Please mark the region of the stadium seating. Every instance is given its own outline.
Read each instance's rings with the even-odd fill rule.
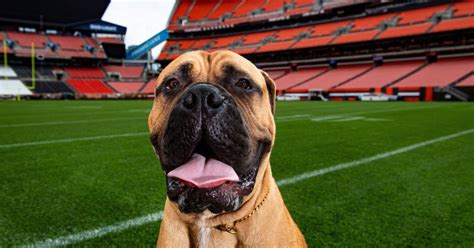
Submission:
[[[474,16],[472,17],[460,18],[444,20],[435,26],[430,32],[439,32],[455,30],[462,29],[474,28]]]
[[[262,11],[265,12],[280,11],[284,6],[286,1],[284,0],[275,0],[271,1],[266,1],[266,3],[263,7]]]
[[[123,40],[117,38],[111,37],[99,37],[95,39],[100,43],[105,43],[118,44],[122,44],[124,43]]]
[[[54,43],[59,45],[61,49],[72,50],[77,50],[82,51],[85,45],[84,41],[81,37],[69,36],[49,35],[49,39]]]
[[[265,73],[266,71],[270,77],[274,80],[276,80],[281,77],[288,73],[289,72],[289,68],[288,70],[276,70],[272,69],[268,70],[265,69]]]
[[[314,10],[329,9],[340,7],[344,5],[348,5],[353,4],[353,1],[336,1],[324,3],[322,7],[318,1],[305,0],[301,1],[295,0],[238,0],[193,0],[195,1],[188,0],[184,1],[180,1],[170,20],[169,29],[173,30],[191,28],[198,28],[206,26],[213,26],[237,24],[251,21],[264,20],[271,18],[278,18],[311,12]]]
[[[332,44],[337,44],[350,43],[366,41],[372,40],[380,31],[381,30],[371,30],[371,31],[347,33],[337,36],[335,40],[330,43]]]
[[[340,21],[336,22],[331,22],[320,24],[315,25],[312,29],[313,30],[312,37],[316,36],[331,35],[335,33],[338,29],[346,27],[349,23],[349,21]]]
[[[456,85],[456,86],[461,87],[474,87],[474,74],[472,74],[472,75],[463,80],[457,84]]]
[[[31,78],[32,76],[32,70],[30,66],[19,65],[17,66],[13,66],[13,68],[19,78]]]
[[[0,79],[0,95],[32,95],[31,91],[19,80],[8,80]]]
[[[300,85],[291,88],[291,90],[328,90],[352,79],[364,73],[372,68],[372,64],[362,64],[360,65],[343,65],[339,66],[335,69],[332,69]]]
[[[52,68],[48,66],[41,65],[37,65],[36,68],[36,73],[43,77],[53,78],[54,76],[53,71],[52,73]]]
[[[330,22],[309,26],[284,28],[274,31],[264,31],[256,33],[227,36],[217,38],[178,40],[168,42],[163,50],[166,54],[160,55],[158,59],[172,59],[187,50],[203,49],[211,51],[218,49],[230,49],[243,54],[258,52],[266,52],[314,47],[337,44],[343,44],[373,40],[391,39],[406,36],[420,35],[428,33],[470,28],[474,25],[474,10],[470,7],[474,4],[462,2],[451,4],[444,4],[404,11],[357,18],[349,20]],[[286,3],[279,1],[262,3],[261,1],[248,1],[242,0],[237,6],[234,1],[223,1],[215,8],[214,12],[218,11],[221,14],[232,12],[233,7],[239,10],[232,16],[238,16],[240,11],[250,6],[267,6],[272,5],[271,9],[278,10],[280,5],[282,6]],[[437,13],[447,12],[451,10],[456,13],[453,19],[449,19],[449,15],[445,15],[439,24],[429,19]],[[312,8],[314,1],[294,1],[293,4],[298,7]],[[194,5],[186,2],[180,5],[178,9],[183,5],[188,5],[188,7],[194,9],[201,3],[197,0]],[[178,49],[169,49],[175,45],[178,44]],[[244,39],[239,45],[235,42]],[[391,23],[385,25],[381,23]],[[248,21],[252,21],[246,17]]]
[[[282,90],[287,89],[293,87],[298,84],[300,84],[310,79],[311,78],[315,77],[322,73],[328,69],[327,67],[317,67],[313,68],[304,68],[294,71],[291,72],[275,80],[275,82],[277,89]]]
[[[434,24],[430,23],[423,23],[421,24],[411,25],[389,28],[380,34],[376,39],[383,39],[400,37],[405,36],[409,36],[421,34],[426,33],[427,30]]]
[[[419,9],[412,10],[406,11],[401,12],[397,17],[399,20],[399,24],[409,24],[419,22],[423,22],[430,18],[434,14],[437,12],[447,10],[449,6],[449,4],[442,4],[444,5],[439,5],[431,7],[427,7]]]
[[[461,16],[474,15],[474,1],[464,1],[462,2],[454,3],[452,7],[453,7],[454,12],[454,16]]]
[[[474,57],[468,57],[464,58],[450,58],[440,59],[436,62],[432,63],[413,74],[407,77],[393,85],[395,87],[414,87],[431,86],[444,87],[452,83],[456,80],[467,74],[472,72],[474,68]]]
[[[85,94],[110,94],[114,93],[114,91],[110,89],[107,85],[100,80],[94,79],[76,79],[68,78],[67,81],[78,93]]]
[[[188,17],[189,21],[198,21],[203,19],[207,17],[212,10],[213,10],[217,3],[218,2],[206,0],[195,0],[192,11],[189,13]]]
[[[362,75],[338,87],[338,89],[354,89],[383,87],[389,84],[418,69],[426,63],[424,61],[416,60],[418,61],[395,62],[391,62],[385,63],[381,66],[374,67],[373,69]]]
[[[257,10],[262,8],[265,3],[265,0],[245,0],[234,10],[233,15],[234,16],[242,16],[247,15],[253,11]]]
[[[287,29],[283,29],[278,31],[276,41],[292,40],[296,38],[299,34],[300,35],[305,32],[310,32],[312,27],[310,26],[306,26],[304,27],[300,27]]]
[[[70,77],[77,78],[105,78],[106,76],[99,68],[95,67],[67,67],[63,69],[65,70],[65,71]]]
[[[103,68],[106,72],[111,73],[116,73],[120,74],[121,78],[141,78],[144,70],[144,68],[140,66],[104,66]]]
[[[397,15],[392,13],[390,14],[385,14],[367,17],[365,18],[360,18],[354,19],[350,26],[352,26],[351,31],[355,31],[370,30],[375,28],[385,21],[389,20],[395,17]]]
[[[294,45],[293,48],[304,48],[321,46],[326,45],[336,37],[334,36],[322,36],[324,37],[319,37],[313,38],[303,39]]]
[[[64,83],[60,81],[38,81],[38,79],[35,83],[35,88],[31,90],[36,93],[42,93],[40,94],[47,93],[63,93],[74,94],[74,91],[71,89]],[[24,80],[23,83],[28,87],[32,85],[32,82],[29,80]]]
[[[225,37],[217,39],[215,45],[214,43],[213,47],[227,47],[236,42],[239,40],[243,39],[243,36],[227,36],[229,37]]]
[[[40,48],[44,48],[46,43],[48,42],[47,38],[44,36],[40,34],[32,33],[9,32],[8,31],[7,35],[9,39],[15,41],[19,46],[24,47],[31,47],[33,42],[35,47]]]
[[[143,87],[144,83],[145,82],[108,82],[109,85],[116,91],[120,93],[138,93],[141,88]]]
[[[171,19],[170,23],[174,23],[180,18],[186,16],[191,5],[193,1],[189,0],[182,0],[178,6],[173,15]]]
[[[141,90],[142,93],[150,94],[154,94],[155,90],[155,82],[154,80],[150,80]]]
[[[263,41],[265,39],[274,35],[275,33],[275,31],[270,31],[268,32],[264,32],[249,34],[245,36],[245,40],[242,45],[245,45],[259,43]]]
[[[203,47],[208,45],[215,41],[215,39],[200,39],[202,40],[198,40],[194,43],[193,48],[196,49],[203,49]]]
[[[30,65],[12,65],[12,67],[16,73],[19,79],[20,78],[31,78],[32,76],[32,69]],[[39,64],[37,64],[35,69],[36,73],[36,76],[52,79],[54,78],[54,74],[52,72],[51,67]]]
[[[258,52],[278,51],[285,50],[291,48],[296,42],[297,41],[291,40],[290,41],[278,42],[272,43],[268,43],[258,48]]]
[[[213,12],[209,14],[208,19],[219,19],[223,17],[226,13],[228,13],[232,12],[232,10],[236,8],[240,2],[236,1],[220,1],[219,5],[215,8]]]

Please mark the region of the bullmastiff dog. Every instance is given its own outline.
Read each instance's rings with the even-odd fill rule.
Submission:
[[[156,96],[152,110],[149,116],[149,126],[151,142],[166,176],[167,196],[157,246],[163,247],[307,247],[304,237],[287,210],[280,192],[272,175],[270,164],[270,155],[275,136],[275,124],[273,115],[275,110],[275,84],[266,73],[258,69],[249,61],[235,53],[228,51],[218,51],[211,53],[200,51],[185,53],[174,60],[162,71],[157,80]]]

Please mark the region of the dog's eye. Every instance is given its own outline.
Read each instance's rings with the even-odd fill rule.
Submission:
[[[178,80],[173,78],[173,79],[168,80],[165,84],[164,87],[165,90],[168,91],[172,90],[178,87],[179,86],[179,82]]]
[[[235,84],[238,87],[243,89],[248,90],[252,89],[252,86],[249,80],[244,78],[239,79]]]

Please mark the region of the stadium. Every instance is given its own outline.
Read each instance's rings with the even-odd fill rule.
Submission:
[[[166,195],[165,178],[150,144],[147,120],[155,96],[156,78],[168,64],[183,53],[200,50],[206,51],[231,50],[247,58],[274,80],[277,89],[275,120],[277,132],[271,159],[273,174],[291,215],[302,231],[309,246],[449,246],[472,247],[474,243],[474,173],[474,106],[471,102],[474,98],[474,2],[450,0],[429,1],[305,0],[176,0],[165,29],[140,44],[125,44],[128,28],[102,19],[111,0],[58,1],[46,0],[34,3],[27,1],[6,1],[0,9],[0,100],[0,146],[1,162],[0,246],[50,247],[55,246],[156,246]],[[158,55],[150,52],[160,43],[163,47]]]

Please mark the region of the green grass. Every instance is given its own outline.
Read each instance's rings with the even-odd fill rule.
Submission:
[[[2,147],[2,145],[97,136],[147,132],[147,111],[151,108],[152,101],[38,101],[34,102],[0,102],[0,246],[22,245],[102,227],[160,211],[165,199],[164,178],[145,133],[134,136],[16,147]],[[355,167],[349,168],[281,187],[282,194],[292,215],[302,230],[310,246],[454,246],[473,247],[474,241],[474,133]],[[306,172],[360,159],[413,144],[474,128],[474,105],[470,103],[425,103],[299,102],[282,102],[277,105],[277,137],[271,160],[274,175],[277,180],[286,178]],[[155,246],[160,223],[155,222],[78,243],[73,246]],[[52,122],[56,124],[37,125]]]

